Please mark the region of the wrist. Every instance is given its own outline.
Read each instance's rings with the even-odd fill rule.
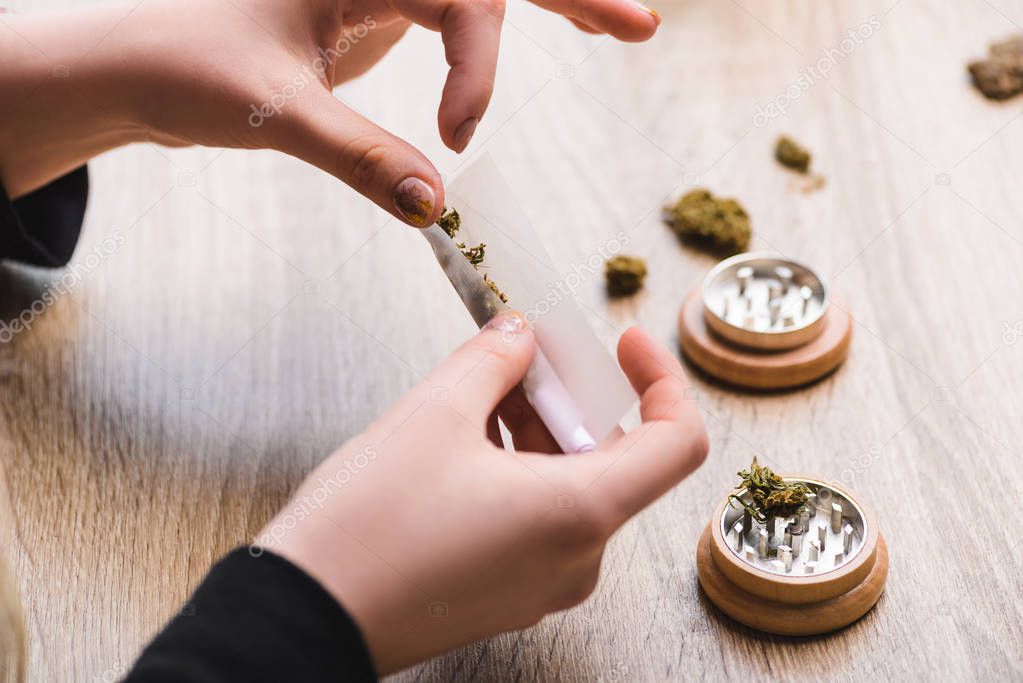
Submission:
[[[378,619],[372,606],[387,601],[379,593],[377,582],[369,579],[364,569],[373,566],[373,558],[363,556],[364,549],[350,543],[346,534],[338,534],[338,529],[325,530],[312,515],[294,525],[294,521],[304,508],[299,502],[293,501],[278,514],[256,538],[256,544],[264,550],[285,558],[317,582],[343,607],[360,630],[376,671],[381,675],[387,675],[397,668],[383,657],[379,645]]]
[[[12,198],[31,192],[88,161],[91,157],[118,146],[145,139],[144,129],[135,122],[130,114],[131,94],[119,85],[115,71],[118,46],[106,35],[127,10],[119,6],[53,15],[4,15],[2,19],[10,29],[0,41],[0,90],[5,93],[5,101],[0,107],[4,122],[0,135],[0,180]]]

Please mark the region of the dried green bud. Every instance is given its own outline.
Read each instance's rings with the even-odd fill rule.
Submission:
[[[811,160],[811,155],[807,150],[792,139],[786,136],[781,136],[777,141],[775,148],[775,159],[784,166],[804,174],[808,171]]]
[[[1005,100],[1023,92],[1023,69],[1017,60],[1000,58],[971,62],[967,67],[976,88],[986,97],[993,100]]]
[[[458,243],[457,245],[467,259],[474,267],[478,267],[483,261],[485,257],[485,253],[486,243],[481,243],[474,247],[468,247],[463,243]]]
[[[1003,41],[994,43],[989,46],[989,59],[970,62],[967,67],[975,86],[986,97],[993,100],[1004,100],[1023,92],[1023,36],[1015,36]]]
[[[483,280],[487,285],[500,299],[504,303],[508,303],[508,298],[506,294],[498,288],[496,284],[491,280],[490,280],[488,275],[484,273]]]
[[[750,219],[743,207],[735,199],[715,197],[706,189],[696,189],[682,196],[674,206],[664,207],[664,218],[681,241],[707,250],[719,255],[730,255],[746,251],[751,237]]]
[[[460,228],[461,220],[457,211],[453,208],[445,207],[437,223],[450,238],[454,238]]]
[[[643,259],[624,255],[616,255],[605,262],[605,274],[607,291],[609,295],[614,297],[631,295],[641,289],[647,273],[646,263]]]
[[[787,517],[796,515],[805,507],[810,489],[803,484],[786,482],[769,468],[759,465],[755,456],[749,469],[737,473],[741,481],[735,489],[749,491],[753,503],[747,504],[736,494],[729,497],[749,511],[753,518],[762,523],[775,517]]]
[[[448,236],[453,239],[461,227],[461,219],[456,209],[445,207],[437,223]],[[456,242],[457,247],[474,268],[479,269],[485,258],[486,243],[481,243],[473,247],[469,247],[463,242]],[[482,278],[487,285],[505,304],[509,299],[485,273]]]

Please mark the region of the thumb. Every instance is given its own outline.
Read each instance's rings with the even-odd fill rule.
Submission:
[[[453,408],[475,424],[483,427],[500,402],[522,379],[532,360],[535,344],[533,333],[520,313],[508,311],[492,319],[478,335],[464,344],[435,368],[420,386],[426,393],[441,388],[445,389]]]
[[[317,89],[304,94],[295,104],[292,116],[279,120],[277,148],[316,166],[333,175],[405,223],[417,227],[427,227],[438,219],[444,204],[444,188],[438,171],[419,150],[360,115],[335,98],[329,91]]]

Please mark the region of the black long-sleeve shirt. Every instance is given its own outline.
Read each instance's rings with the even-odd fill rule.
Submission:
[[[76,245],[84,217],[88,192],[87,168],[83,166],[37,190],[11,202],[5,190],[0,198],[0,261],[12,260],[43,267],[59,267],[68,263]]]
[[[285,559],[265,551],[256,558],[244,546],[233,551],[215,565],[184,608],[141,654],[126,683],[219,683],[225,681],[372,681],[377,680],[359,629],[344,610],[317,582]]]
[[[133,683],[220,683],[230,681],[375,681],[376,675],[360,630],[348,614],[320,584],[289,561],[276,555],[241,547],[228,554],[213,567],[185,606],[144,650],[126,680]],[[0,200],[0,261],[12,260],[43,267],[59,267],[68,263],[74,251],[84,217],[88,190],[87,168],[81,167],[44,187],[12,202],[4,191]]]

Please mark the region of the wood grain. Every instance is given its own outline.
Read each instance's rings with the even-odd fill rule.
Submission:
[[[736,620],[758,630],[785,636],[817,636],[845,627],[860,618],[876,604],[883,591],[889,568],[889,559],[883,536],[875,536],[876,545],[871,549],[865,575],[845,591],[821,601],[795,603],[781,600],[767,600],[746,590],[749,586],[734,583],[723,570],[719,560],[722,556],[713,547],[712,529],[710,523],[701,536],[698,544],[696,559],[699,581],[702,589],[715,606]]]
[[[753,396],[695,378],[713,446],[703,468],[622,530],[605,553],[601,583],[592,599],[529,630],[481,642],[395,676],[394,680],[978,680],[1023,678],[1023,567],[1020,463],[1023,452],[1023,192],[1023,99],[995,105],[979,98],[966,81],[964,63],[1023,24],[1023,2],[1004,0],[860,0],[847,2],[652,0],[665,22],[650,44],[628,45],[576,32],[568,23],[524,3],[510,3],[494,102],[469,151],[493,154],[565,272],[621,231],[650,267],[645,291],[628,301],[608,302],[598,277],[585,278],[576,293],[605,344],[636,323],[675,346],[677,310],[714,260],[681,246],[659,220],[660,205],[694,184],[740,200],[752,216],[756,250],[777,250],[818,267],[844,296],[856,329],[849,358],[832,376],[799,391]],[[473,329],[420,237],[321,173],[277,154],[137,146],[106,154],[91,165],[93,193],[76,263],[110,235],[125,239],[26,331],[0,347],[0,447],[16,519],[14,559],[29,620],[31,680],[103,680],[127,669],[146,640],[175,612],[217,556],[253,535],[315,463],[373,419]],[[765,464],[843,482],[876,511],[892,557],[886,593],[865,619],[827,637],[797,639],[760,635],[726,618],[702,596],[695,575],[695,545],[715,505],[754,454]],[[418,146],[450,177],[464,161],[440,144],[434,115],[446,66],[437,36],[415,29],[373,73],[339,90],[350,105]],[[810,148],[826,187],[810,194],[772,160],[772,141],[786,131]],[[19,314],[57,274],[5,266],[0,271],[4,320]],[[796,80],[873,16],[880,26],[804,90]],[[784,115],[755,126],[754,114],[796,83]],[[82,3],[28,0],[13,5],[26,11]]]

